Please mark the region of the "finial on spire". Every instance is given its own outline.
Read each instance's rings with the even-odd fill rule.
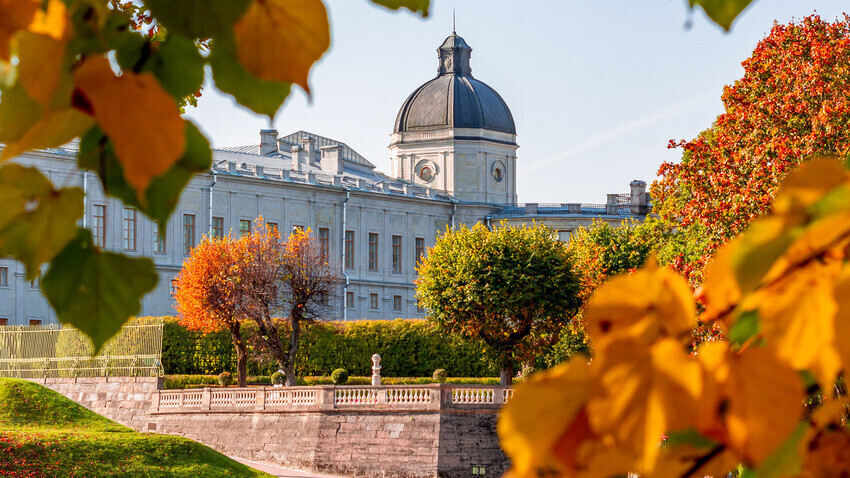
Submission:
[[[455,13],[455,9],[453,6],[453,34],[456,34],[456,30]]]

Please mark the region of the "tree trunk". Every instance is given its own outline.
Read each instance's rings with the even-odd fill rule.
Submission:
[[[248,357],[247,352],[247,348],[243,340],[241,335],[239,322],[235,322],[235,324],[230,326],[230,330],[233,343],[236,350],[237,358],[237,387],[247,387],[247,361]]]
[[[502,366],[500,373],[500,386],[511,386],[514,374],[514,369],[512,360],[507,360]]]
[[[296,355],[299,343],[301,330],[301,323],[300,308],[294,307],[290,317],[290,341],[287,364],[288,367],[284,369],[287,377],[286,386],[295,386],[297,382],[294,370],[295,357]]]

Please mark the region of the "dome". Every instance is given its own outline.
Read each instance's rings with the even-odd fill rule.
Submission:
[[[478,128],[510,134],[517,134],[510,109],[498,93],[490,87],[472,76],[469,61],[471,49],[462,38],[453,33],[443,43],[438,50],[440,61],[437,77],[417,88],[402,105],[395,122],[394,133],[409,132],[447,128]]]

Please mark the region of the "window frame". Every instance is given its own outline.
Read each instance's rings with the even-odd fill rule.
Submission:
[[[210,232],[211,230],[211,237],[221,239],[224,235],[224,217],[219,217],[213,216],[211,219]]]
[[[372,272],[379,271],[379,245],[380,235],[377,233],[368,233],[368,270]]]
[[[345,307],[348,308],[354,308],[354,292],[350,291],[346,291],[345,298]]]
[[[167,228],[160,225],[158,222],[154,221],[153,238],[154,249],[154,253],[161,254],[166,254],[166,235],[163,231]]]
[[[344,269],[354,269],[355,249],[355,234],[353,230],[347,230],[344,234],[344,242],[345,260]]]
[[[124,251],[137,251],[137,209],[130,207],[124,207],[123,214],[123,230],[122,235]]]
[[[239,219],[239,237],[243,237],[252,234],[252,221],[247,219]]]
[[[393,311],[400,312],[403,310],[403,297],[400,295],[394,295],[393,298]]]
[[[182,228],[183,234],[183,255],[187,256],[191,255],[191,251],[195,246],[195,236],[196,216],[193,214],[183,214]],[[190,223],[187,223],[187,219],[191,218]]]
[[[425,257],[425,237],[414,237],[414,250],[415,264],[418,266]]]
[[[402,274],[402,265],[403,261],[402,252],[402,235],[391,235],[392,261],[392,273],[397,274]]]
[[[107,206],[104,204],[92,204],[92,233],[94,245],[101,248],[105,247],[106,239],[107,217]]]
[[[370,309],[373,310],[379,310],[380,296],[376,293],[370,293]]]
[[[9,284],[9,267],[5,266],[0,266],[0,287],[10,287]]]
[[[325,227],[326,228],[318,228],[318,233],[319,249],[321,257],[326,260],[329,256],[329,249],[330,229]]]

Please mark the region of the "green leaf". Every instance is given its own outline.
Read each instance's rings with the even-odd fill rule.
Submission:
[[[757,310],[751,310],[743,313],[739,316],[737,318],[729,331],[729,341],[734,344],[741,345],[749,339],[759,333],[760,329],[760,320]]]
[[[119,198],[126,204],[137,208],[149,217],[164,225],[176,206],[181,192],[195,173],[206,171],[210,168],[212,159],[209,143],[193,123],[186,121],[186,150],[178,162],[164,174],[154,178],[145,191],[144,198],[139,198],[135,190],[125,180],[122,168],[116,157],[109,139],[96,127],[82,138],[78,162],[80,167],[97,172],[107,194]]]
[[[712,448],[717,445],[717,442],[706,437],[694,429],[690,428],[686,430],[677,431],[668,433],[667,447],[670,447],[682,445],[690,445],[698,449],[705,449]]]
[[[2,101],[0,101],[0,142],[12,142],[21,138],[27,131],[32,126],[43,116],[43,108],[34,100],[28,96],[24,88],[19,81],[13,88],[2,91]]]
[[[798,444],[809,428],[807,423],[801,422],[777,449],[773,454],[768,457],[762,462],[757,471],[758,478],[769,478],[785,476],[798,476],[802,470],[802,460],[799,453]]]
[[[414,13],[418,13],[425,17],[429,16],[429,0],[372,0],[373,3],[390,9],[397,10],[400,8],[406,8]]]
[[[739,15],[754,0],[689,0],[690,7],[692,8],[699,4],[703,9],[708,17],[727,31],[730,29],[732,23]]]
[[[176,34],[169,34],[167,39],[150,52],[151,45],[129,31],[128,34],[140,39],[142,41],[132,40],[125,41],[122,48],[117,51],[116,58],[122,69],[127,70],[134,69],[143,57],[147,55],[138,71],[153,73],[165,90],[177,99],[193,94],[201,87],[204,77],[204,60],[201,56],[194,42]]]
[[[260,80],[247,71],[237,60],[231,43],[219,41],[213,45],[209,59],[212,67],[215,84],[220,90],[233,96],[238,103],[258,113],[273,117],[283,104],[291,92],[291,84],[282,82]]]
[[[142,297],[154,288],[158,280],[153,262],[148,258],[133,258],[101,250],[94,246],[90,231],[83,229],[78,229],[76,238],[61,252],[54,259],[42,282],[42,291],[56,312],[60,322],[72,325],[82,331],[91,338],[96,354],[108,339],[115,335],[129,318],[140,313]]]
[[[191,39],[196,39],[218,38],[232,35],[233,26],[245,13],[250,4],[250,0],[144,0],[145,6],[149,8],[156,19],[170,31],[177,33]]]
[[[76,224],[83,214],[83,191],[78,188],[55,189],[52,183],[35,168],[26,167],[16,164],[9,164],[0,169],[0,256],[11,256],[20,261],[26,266],[26,279],[31,280],[38,276],[40,265],[54,258],[76,234]]]

